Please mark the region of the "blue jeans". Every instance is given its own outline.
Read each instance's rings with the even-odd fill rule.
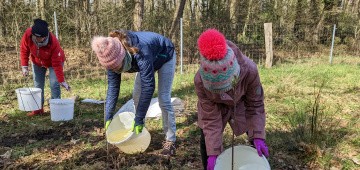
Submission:
[[[32,64],[33,74],[34,85],[37,89],[38,88],[42,89],[41,100],[42,98],[42,108],[44,104],[44,95],[45,77],[47,69],[48,68],[41,67],[34,64]],[[49,74],[51,93],[51,99],[57,99],[61,98],[61,92],[59,83],[58,83],[56,75],[53,68],[51,67],[49,67]]]
[[[163,65],[158,71],[158,97],[159,105],[161,109],[162,113],[162,119],[163,131],[166,135],[166,140],[170,141],[175,142],[176,138],[176,126],[175,115],[173,107],[171,101],[171,97],[172,85],[174,77],[176,62],[176,54],[174,53],[173,59],[172,59]],[[136,110],[141,92],[141,81],[140,74],[137,73],[136,75],[133,94],[135,109]]]

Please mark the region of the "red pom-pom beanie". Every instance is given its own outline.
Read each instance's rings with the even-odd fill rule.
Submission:
[[[234,54],[233,50],[227,45],[226,40],[224,35],[215,29],[208,29],[199,36],[198,41],[198,48],[200,52],[201,56],[200,61],[200,69],[199,71],[205,88],[210,91],[216,93],[221,93],[229,91],[232,87],[232,81],[239,76],[240,72],[240,67]]]

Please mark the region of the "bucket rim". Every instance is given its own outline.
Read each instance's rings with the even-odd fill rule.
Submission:
[[[42,92],[42,89],[41,88],[31,87],[21,87],[23,88],[19,88],[15,89],[15,92],[18,94],[30,94]]]
[[[76,102],[72,99],[50,99],[49,102],[51,104],[59,104],[57,105],[66,104],[72,104]]]
[[[256,165],[262,166],[266,169],[268,169],[270,170],[271,168],[269,163],[265,156],[263,155],[260,157],[258,157],[257,151],[255,148],[248,145],[240,145],[242,144],[234,146],[234,150],[242,150],[240,151],[245,152],[249,151],[255,153],[257,155],[256,157],[257,161],[259,161]],[[230,147],[226,149],[217,157],[216,163],[218,163],[215,166],[215,170],[221,168],[219,163],[222,162],[223,164],[225,159],[226,161],[226,155],[228,155],[231,149],[231,147]],[[250,165],[249,163],[248,165]]]

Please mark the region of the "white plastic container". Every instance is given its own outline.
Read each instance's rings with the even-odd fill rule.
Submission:
[[[239,146],[234,146],[234,170],[269,170],[271,169],[269,164],[267,160],[264,156],[260,157],[257,152],[256,149],[249,146],[241,145],[237,145]],[[232,148],[230,147],[223,152],[219,155],[216,161],[215,170],[222,170],[231,169],[232,163]]]
[[[134,113],[130,112],[121,112],[123,113],[116,114],[113,118],[106,132],[107,140],[110,144],[112,144],[116,146],[123,152],[128,154],[132,154],[144,152],[148,147],[150,143],[151,139],[151,135],[150,134],[145,127],[143,128],[142,133],[141,133],[137,135],[132,131],[133,121],[135,116]]]
[[[17,95],[18,105],[19,105],[19,109],[23,111],[32,111],[41,109],[42,104],[41,101],[41,94],[42,90],[39,88],[19,88],[15,90],[15,91]]]
[[[51,120],[54,121],[65,121],[72,120],[74,115],[74,104],[76,102],[72,99],[51,99],[49,100],[50,106]]]

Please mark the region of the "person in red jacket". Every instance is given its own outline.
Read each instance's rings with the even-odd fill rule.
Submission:
[[[200,67],[194,78],[195,90],[198,97],[197,109],[198,113],[198,125],[201,129],[200,148],[204,170],[213,170],[216,163],[217,156],[223,152],[223,133],[227,123],[229,123],[234,135],[238,136],[242,134],[246,133],[250,141],[254,144],[259,156],[269,156],[268,148],[265,142],[265,121],[266,115],[264,107],[264,95],[262,86],[256,64],[243,54],[235,44],[230,41],[226,40],[224,35],[215,29],[208,29],[199,36],[198,41],[198,47],[200,54]]]
[[[70,87],[65,81],[63,70],[63,66],[65,59],[64,53],[57,39],[53,34],[49,32],[48,28],[48,24],[46,21],[39,19],[34,19],[34,25],[26,30],[21,40],[20,47],[20,56],[22,71],[23,76],[29,76],[29,57],[32,63],[34,86],[38,88],[42,89],[42,98],[41,109],[33,111],[27,114],[29,116],[33,116],[39,114],[43,114],[44,97],[44,93],[45,77],[47,69],[49,69],[49,74],[51,93],[51,98],[54,99],[61,98],[60,85],[69,91]]]

